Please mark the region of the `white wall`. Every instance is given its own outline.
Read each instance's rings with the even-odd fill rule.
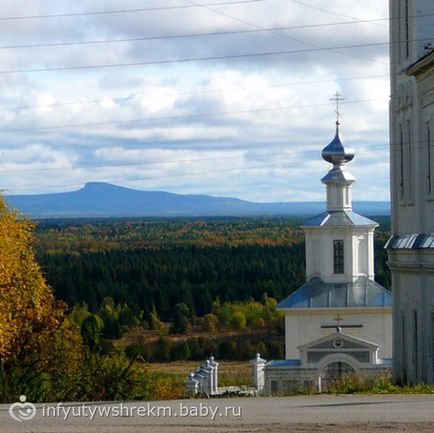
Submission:
[[[306,240],[306,276],[308,280],[314,277],[318,277],[327,282],[348,282],[356,280],[359,276],[365,276],[374,280],[373,229],[349,227],[347,228],[304,228]],[[340,239],[344,240],[344,274],[334,274],[333,251],[333,241]]]
[[[433,73],[429,74],[417,84],[415,77],[406,75],[405,69],[427,53],[423,48],[429,41],[434,47],[434,0],[410,0],[410,16],[409,25],[409,39],[414,41],[409,43],[409,54],[407,58],[405,38],[406,31],[405,16],[405,0],[393,0],[390,4],[392,19],[391,24],[391,84],[390,120],[392,225],[394,234],[401,235],[434,231],[434,193],[429,194],[427,186],[428,170],[426,123],[431,123],[431,140],[434,141],[434,80]],[[434,176],[434,157],[431,151],[431,175]],[[403,136],[403,159],[401,155],[401,129]],[[401,159],[404,170],[401,175]],[[415,15],[425,15],[416,18]]]
[[[434,192],[429,193],[428,176],[434,177],[434,69],[433,65],[416,78],[406,74],[406,68],[428,53],[423,48],[428,41],[434,45],[434,0],[410,0],[410,16],[420,16],[410,19],[410,34],[409,55],[407,56],[404,36],[406,32],[404,16],[405,0],[390,0],[391,18],[391,91],[390,114],[392,233],[399,236],[434,232]],[[434,315],[434,248],[419,250],[388,250],[394,297],[394,377],[401,382],[423,382],[434,383]],[[404,141],[408,143],[408,135],[412,142],[405,146],[404,159],[400,155],[400,124],[405,134]],[[428,162],[427,122],[431,125],[431,171]],[[404,167],[403,188],[401,186],[401,163]]]
[[[321,325],[336,325],[335,317],[339,313],[343,319],[342,325],[363,325],[363,328],[344,328],[342,332],[374,343],[380,345],[379,358],[392,358],[392,308],[365,308],[317,309],[313,308],[311,309],[294,309],[285,313],[285,329],[286,359],[299,359],[300,357],[298,346],[309,343],[326,335],[336,332],[335,328],[322,329]]]
[[[400,381],[434,383],[434,255],[434,251],[424,250],[417,255],[412,251],[400,250],[394,251],[389,251],[392,275],[392,285],[394,289],[394,327],[393,344],[395,368],[395,377]],[[424,263],[420,267],[419,263]]]
[[[339,183],[328,182],[327,185],[326,195],[327,197],[327,210],[331,211],[342,210],[351,210],[352,206],[352,189],[351,184],[347,185],[343,185]]]
[[[412,18],[412,32],[411,39],[416,40],[413,43],[412,51],[415,53],[413,57],[414,62],[418,58],[422,57],[426,52],[423,47],[430,41],[434,45],[433,17],[434,11],[434,2],[431,0],[414,0],[409,2],[414,4],[410,12],[410,16],[419,16],[416,18]]]

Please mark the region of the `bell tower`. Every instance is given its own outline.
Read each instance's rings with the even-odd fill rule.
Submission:
[[[300,361],[300,370],[305,372],[304,368],[312,369],[317,359],[307,353],[317,344],[323,345],[328,337],[333,341],[325,358],[332,356],[330,362],[335,362],[345,344],[341,337],[356,332],[358,338],[377,344],[381,368],[391,361],[392,348],[391,325],[392,321],[391,312],[392,294],[374,280],[374,233],[377,223],[353,211],[351,192],[356,179],[347,169],[348,164],[355,158],[355,152],[344,144],[342,140],[339,107],[340,96],[337,92],[335,96],[337,118],[333,140],[322,150],[321,156],[329,164],[328,171],[321,180],[326,190],[327,205],[324,212],[308,220],[302,225],[305,235],[306,261],[306,282],[278,304],[278,309],[285,312],[285,339],[287,364],[279,364],[287,370],[279,372],[281,379],[292,370],[295,362]],[[367,365],[370,372],[374,371],[376,363],[374,356]],[[336,326],[338,322],[339,332],[334,332]],[[324,363],[318,367],[322,371]],[[352,353],[356,357],[360,355]]]
[[[353,150],[344,146],[340,134],[340,128],[338,104],[340,99],[338,93],[334,96],[337,104],[337,116],[335,138],[322,150],[322,158],[333,166],[321,180],[326,187],[327,211],[305,222],[303,226],[306,242],[306,274],[307,280],[317,277],[326,282],[353,282],[362,276],[374,281],[374,259],[373,242],[374,232],[377,223],[352,211],[352,184],[356,181],[355,177],[346,170],[346,164],[352,161],[355,155]]]
[[[339,127],[340,123],[336,120],[336,135],[330,144],[323,149],[322,154],[323,159],[334,166],[321,181],[326,185],[327,211],[352,211],[352,205],[351,186],[355,179],[352,175],[345,170],[345,164],[354,158],[354,152],[350,149],[345,149],[342,144],[340,137]]]

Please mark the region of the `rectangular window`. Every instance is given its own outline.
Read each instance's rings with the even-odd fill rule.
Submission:
[[[434,364],[433,360],[434,354],[434,311],[432,311],[431,314],[431,341],[430,354],[432,370],[432,378],[434,381]]]
[[[402,4],[398,4],[397,9],[397,19],[398,25],[395,30],[397,32],[398,36],[398,48],[399,46],[398,53],[398,63],[401,64],[402,62],[403,48],[402,39],[403,41],[402,32],[402,15],[403,17],[402,10]]]
[[[408,58],[410,53],[409,52],[409,36],[410,31],[409,26],[409,0],[406,0],[405,3],[405,31],[406,51],[406,57]]]
[[[400,198],[404,200],[404,149],[403,136],[402,125],[400,125],[399,128],[399,136],[400,144],[399,142],[400,148],[400,159],[399,163],[400,167],[400,180],[399,178],[400,184]]]
[[[431,195],[432,193],[432,181],[431,176],[432,178],[431,172],[432,168],[431,153],[431,136],[430,125],[428,122],[427,127],[427,172],[428,194]]]
[[[413,165],[412,158],[412,148],[411,129],[410,120],[407,120],[407,128],[408,138],[407,149],[408,159],[407,174],[408,194],[408,198],[411,200],[413,196],[413,170],[412,163]]]
[[[402,384],[406,384],[407,380],[407,353],[406,346],[407,342],[406,333],[405,312],[401,310],[401,338],[402,360],[402,373],[401,382]]]
[[[413,313],[413,333],[414,331],[413,340],[413,358],[414,376],[416,381],[417,381],[418,375],[418,315],[416,310],[414,310]]]
[[[333,253],[334,261],[334,274],[343,274],[344,272],[344,241],[342,240],[334,240],[333,242],[334,254]]]

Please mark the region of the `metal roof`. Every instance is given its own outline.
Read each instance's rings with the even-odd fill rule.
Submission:
[[[352,174],[347,171],[342,169],[341,167],[337,167],[330,170],[321,180],[323,183],[334,182],[349,184],[353,183],[356,179]]]
[[[339,126],[339,122],[337,120],[336,125],[336,133],[334,138],[322,151],[322,156],[324,160],[335,165],[339,165],[344,164],[351,161],[354,157],[354,150],[349,148],[345,149],[343,145],[340,136]]]
[[[310,280],[297,290],[278,304],[277,309],[302,308],[328,308],[351,307],[388,307],[392,306],[392,293],[374,281],[366,277],[359,277],[355,282],[339,283],[327,283],[316,277]]]
[[[431,47],[431,49],[426,51],[426,54],[425,54],[414,63],[408,67],[405,71],[407,75],[413,75],[417,77],[419,75],[424,73],[432,67],[434,63],[434,51]]]
[[[377,226],[378,224],[374,221],[352,211],[327,211],[320,214],[306,221],[301,227],[313,227],[334,226],[338,227],[347,226]]]
[[[269,361],[266,365],[266,367],[276,367],[295,366],[300,366],[301,364],[301,360],[299,359],[286,359],[284,360],[275,360]]]
[[[402,236],[392,236],[387,242],[385,246],[386,249],[419,249],[434,248],[434,233],[429,234],[410,234]]]

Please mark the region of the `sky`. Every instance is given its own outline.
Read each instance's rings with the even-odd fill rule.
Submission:
[[[336,118],[333,94],[339,91],[344,99],[340,107],[341,132],[345,144],[353,148],[357,155],[347,168],[357,179],[353,192],[355,200],[389,200],[388,121],[389,79],[387,0],[152,0],[56,0],[1,0],[0,12],[0,187],[7,194],[30,194],[78,190],[88,182],[107,182],[137,189],[236,197],[260,202],[324,200],[325,192],[320,180],[331,167],[321,159],[321,150],[333,139]]]

